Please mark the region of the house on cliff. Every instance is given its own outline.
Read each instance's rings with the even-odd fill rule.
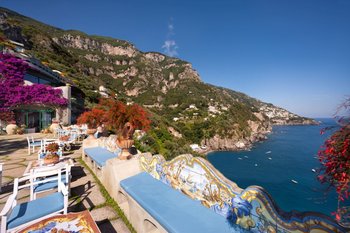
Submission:
[[[59,71],[51,69],[34,57],[27,54],[23,44],[9,40],[1,46],[0,50],[4,53],[9,53],[17,57],[26,61],[29,66],[24,76],[25,85],[31,85],[35,83],[49,85],[55,88],[62,90],[63,95],[68,101],[67,107],[59,109],[48,106],[24,106],[19,108],[14,111],[17,125],[26,125],[27,130],[30,132],[38,132],[48,127],[54,118],[64,124],[68,125],[75,121],[77,117],[84,111],[84,101],[85,95],[83,91],[82,91],[62,75]]]

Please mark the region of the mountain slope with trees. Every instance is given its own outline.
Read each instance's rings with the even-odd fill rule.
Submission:
[[[129,42],[122,40],[106,37],[86,34],[82,32],[73,30],[63,30],[37,21],[4,8],[0,8],[0,36],[24,44],[27,53],[38,59],[51,68],[59,71],[86,94],[85,102],[87,107],[93,106],[101,96],[112,96],[125,102],[134,102],[146,107],[152,115],[152,128],[138,144],[139,148],[156,153],[162,153],[168,158],[173,157],[181,153],[190,152],[188,145],[194,143],[204,145],[211,150],[228,150],[243,149],[250,146],[253,142],[263,139],[270,130],[272,124],[314,124],[313,120],[301,117],[286,110],[250,97],[242,93],[202,82],[199,75],[189,62],[167,56],[157,52],[142,52]]]

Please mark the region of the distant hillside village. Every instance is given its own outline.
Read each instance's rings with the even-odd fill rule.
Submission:
[[[83,91],[74,85],[69,79],[65,78],[60,71],[51,69],[33,56],[28,54],[25,49],[23,44],[10,40],[4,40],[0,45],[1,52],[5,54],[10,54],[25,61],[29,66],[24,76],[25,85],[31,85],[35,83],[49,85],[55,88],[61,89],[63,97],[67,99],[68,103],[67,107],[58,109],[48,106],[44,106],[32,105],[20,107],[14,110],[17,125],[26,125],[26,129],[27,133],[39,132],[49,126],[53,120],[58,121],[65,125],[69,125],[73,122],[75,122],[77,117],[84,111],[84,101],[85,95]],[[7,123],[5,122],[0,122],[2,128]]]

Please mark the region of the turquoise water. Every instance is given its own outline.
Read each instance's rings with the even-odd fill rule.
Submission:
[[[286,211],[294,210],[303,211],[317,211],[329,215],[337,209],[337,199],[334,189],[329,190],[327,185],[321,185],[312,169],[317,169],[320,165],[319,160],[315,158],[320,147],[331,132],[329,132],[324,135],[320,135],[320,130],[325,127],[336,125],[333,119],[319,119],[323,123],[317,126],[277,126],[273,127],[273,132],[269,135],[268,140],[256,144],[251,151],[233,152],[213,152],[208,155],[208,160],[229,179],[237,183],[239,187],[245,188],[251,185],[258,185],[264,187],[273,197],[279,207]],[[291,181],[296,180],[297,184]]]

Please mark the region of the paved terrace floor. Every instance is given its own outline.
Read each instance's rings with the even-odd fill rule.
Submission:
[[[72,170],[71,196],[69,200],[69,212],[76,212],[88,209],[102,233],[106,232],[111,233],[119,232],[118,233],[130,232],[126,225],[114,210],[107,202],[93,176],[80,162],[81,154],[80,145],[76,145],[70,153],[66,152],[64,156],[70,157],[75,161],[75,165]],[[27,135],[0,135],[0,163],[4,163],[3,168],[2,191],[0,194],[0,210],[2,209],[8,197],[13,192],[13,182],[14,178],[22,176],[29,162],[37,159],[37,153],[32,153],[29,157],[26,137]],[[29,198],[29,190],[23,190],[23,192],[19,192],[20,202],[26,202]],[[38,134],[31,134],[35,139],[44,138],[52,138],[51,135],[36,133]]]

